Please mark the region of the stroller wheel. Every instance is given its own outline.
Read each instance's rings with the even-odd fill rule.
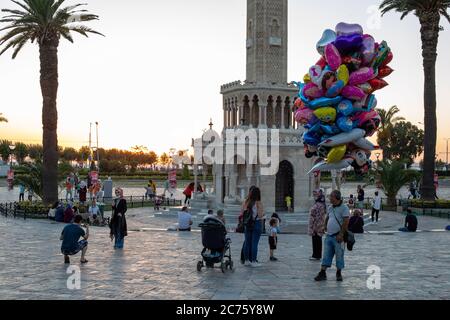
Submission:
[[[221,268],[223,274],[224,273],[226,272],[226,265],[223,261],[221,264]]]
[[[230,261],[228,262],[229,268],[232,272],[233,270],[234,265],[233,261]]]
[[[200,272],[203,266],[203,262],[201,261],[200,260],[197,264],[197,271],[199,271]]]

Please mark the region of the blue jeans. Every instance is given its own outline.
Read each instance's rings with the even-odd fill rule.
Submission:
[[[257,261],[258,246],[259,242],[262,232],[262,221],[258,219],[255,223],[254,228],[250,231],[246,226],[244,231],[245,235],[244,252],[244,256],[246,261],[255,262]]]
[[[345,246],[344,242],[338,243],[336,236],[326,235],[324,242],[324,250],[322,262],[322,267],[327,267],[327,268],[331,267],[334,255],[336,258],[336,265],[337,269],[341,270],[345,268],[344,257],[344,246]]]
[[[124,245],[124,237],[123,237],[120,235],[116,235],[115,238],[114,248],[122,249]]]

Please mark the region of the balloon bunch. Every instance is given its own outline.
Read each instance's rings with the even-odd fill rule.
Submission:
[[[299,99],[295,103],[295,117],[297,122],[304,126],[306,130],[303,136],[306,157],[310,158],[316,156],[324,159],[317,163],[310,172],[333,170],[338,170],[353,166],[356,172],[360,174],[367,172],[371,165],[370,157],[371,151],[379,148],[371,143],[366,137],[372,136],[378,129],[381,119],[376,110],[377,101],[374,92],[389,85],[384,79],[394,71],[388,65],[393,59],[393,54],[385,41],[377,43],[371,35],[365,34],[361,25],[355,24],[338,23],[335,31],[326,29],[316,47],[322,57],[309,71],[304,77],[303,82],[296,83],[299,88]]]

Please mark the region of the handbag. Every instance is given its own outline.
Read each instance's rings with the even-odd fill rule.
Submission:
[[[355,243],[356,242],[354,234],[350,231],[348,230],[344,232],[343,239],[344,243],[348,244],[347,245],[347,249],[350,251],[352,251]],[[335,218],[335,219],[339,225],[342,230],[342,226],[336,216],[333,210],[333,214]]]
[[[253,217],[253,213],[251,208],[248,208],[244,211],[243,216],[243,224],[247,229],[251,230],[253,229],[255,224],[255,220]]]

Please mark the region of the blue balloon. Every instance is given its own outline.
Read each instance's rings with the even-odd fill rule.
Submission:
[[[332,106],[339,104],[343,99],[342,95],[334,98],[328,98],[324,97],[312,100],[307,102],[308,101],[303,101],[307,107],[308,107],[313,110],[317,109],[321,107]]]
[[[353,128],[353,121],[348,117],[342,116],[337,119],[336,123],[338,127],[338,128],[344,132],[350,132]]]
[[[338,114],[345,116],[349,116],[354,113],[353,103],[349,100],[345,99],[346,100],[342,100],[337,107]]]
[[[326,95],[326,96],[331,98],[339,95],[345,86],[345,85],[344,81],[340,80],[335,83],[327,90]]]
[[[339,128],[337,126],[333,125],[322,125],[320,126],[323,133],[327,135],[333,135],[337,134],[341,132]]]
[[[320,138],[317,134],[308,131],[303,134],[303,140],[305,144],[313,146],[317,146],[321,141],[320,142]]]

